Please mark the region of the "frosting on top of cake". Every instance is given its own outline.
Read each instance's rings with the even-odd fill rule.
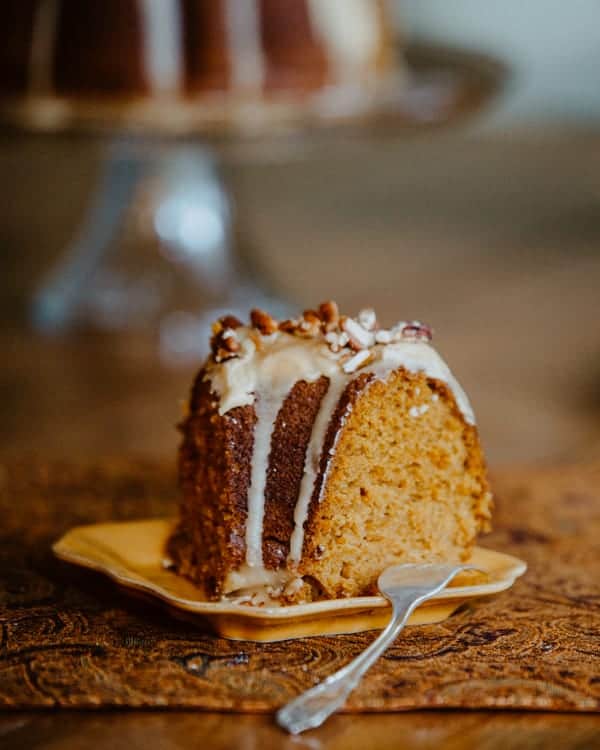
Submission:
[[[286,394],[297,381],[313,382],[323,376],[331,379],[341,374],[348,376],[346,382],[360,373],[371,372],[382,379],[393,370],[403,367],[410,372],[422,372],[447,384],[453,393],[458,407],[468,423],[475,424],[475,417],[467,396],[443,359],[430,344],[432,333],[430,327],[417,321],[398,323],[390,329],[379,328],[374,310],[364,309],[354,318],[339,316],[336,303],[329,302],[321,305],[318,311],[307,310],[299,319],[278,322],[262,311],[252,310],[252,325],[246,326],[232,316],[223,317],[213,325],[212,355],[207,364],[205,379],[211,381],[212,388],[219,396],[219,412],[222,416],[233,408],[255,403],[257,394]]]
[[[374,380],[385,380],[389,374],[401,368],[444,382],[453,393],[457,406],[467,423],[474,424],[475,418],[467,396],[442,358],[430,344],[432,333],[429,327],[416,321],[399,323],[389,329],[380,328],[373,309],[362,310],[355,319],[339,315],[337,304],[330,302],[321,305],[318,310],[308,310],[298,319],[279,322],[260,310],[251,311],[251,325],[246,326],[230,315],[215,322],[211,342],[212,354],[205,367],[205,378],[218,398],[219,413],[223,415],[240,406],[253,405],[256,413],[250,483],[247,496],[246,564],[231,574],[225,590],[236,591],[241,589],[271,586],[276,596],[294,577],[294,570],[301,558],[304,538],[304,528],[319,469],[327,429],[344,390],[353,379],[364,373],[374,376]],[[292,388],[299,381],[314,382],[324,376],[330,381],[312,427],[312,433],[306,451],[304,470],[294,513],[294,524],[287,564],[288,574],[282,578],[282,572],[265,569],[262,557],[262,536],[265,502],[265,492],[272,436],[277,416]],[[335,449],[335,443],[326,462],[328,468]],[[420,414],[410,413],[417,419]]]
[[[208,362],[206,378],[210,380],[212,387],[220,396],[219,413],[224,414],[233,408],[255,403],[257,394],[270,396],[287,395],[292,385],[301,380],[312,383],[323,375],[331,377],[340,371],[339,356],[333,353],[323,341],[301,339],[288,333],[278,331],[267,336],[259,336],[251,329],[245,327],[238,329],[236,333],[241,346],[239,355],[220,363]]]

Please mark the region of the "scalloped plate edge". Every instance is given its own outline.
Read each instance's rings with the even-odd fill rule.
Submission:
[[[384,627],[389,617],[387,601],[381,596],[359,597],[276,607],[256,607],[224,601],[207,601],[201,590],[189,581],[164,567],[164,545],[175,519],[151,519],[146,520],[104,523],[74,527],[53,545],[53,552],[60,560],[101,573],[126,589],[144,594],[167,605],[175,616],[203,620],[221,635],[228,638],[270,641],[314,635],[353,632]],[[442,621],[468,600],[492,595],[510,588],[526,569],[526,564],[516,557],[486,548],[476,547],[470,562],[486,570],[490,578],[488,582],[474,585],[450,587],[418,609],[411,620],[411,624],[424,624]]]

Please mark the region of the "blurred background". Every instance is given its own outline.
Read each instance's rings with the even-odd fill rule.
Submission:
[[[216,310],[261,305],[278,313],[304,309],[332,297],[349,313],[371,304],[385,323],[416,317],[434,325],[437,345],[472,398],[490,463],[556,462],[598,456],[600,447],[600,5],[592,0],[557,1],[395,0],[386,6],[374,0],[313,0],[276,3],[239,0],[182,3],[177,20],[184,24],[187,73],[185,95],[173,94],[170,49],[180,49],[171,28],[177,3],[143,2],[145,23],[122,8],[108,25],[114,3],[5,0],[7,21],[0,31],[0,347],[0,456],[81,459],[128,454],[173,459],[177,443],[175,427],[205,343],[206,321]],[[138,53],[154,78],[149,90],[134,80]],[[52,22],[38,20],[39,3],[58,11]],[[224,24],[236,46],[225,55],[220,46]],[[211,24],[221,5],[227,5],[226,21]],[[27,75],[21,75],[20,56],[27,61]]]

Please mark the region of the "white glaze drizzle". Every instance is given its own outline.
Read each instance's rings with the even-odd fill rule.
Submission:
[[[229,57],[231,66],[232,88],[235,92],[254,94],[263,90],[265,78],[266,67],[261,34],[258,0],[226,0],[225,7],[225,16],[227,39],[230,48]]]
[[[304,535],[304,524],[307,518],[310,502],[318,472],[321,455],[327,430],[336,407],[349,381],[348,375],[338,375],[330,378],[328,389],[323,398],[318,412],[314,422],[310,439],[305,456],[304,471],[294,512],[294,529],[290,541],[290,551],[287,561],[293,565],[298,563],[301,557]]]
[[[278,389],[274,394],[264,391],[260,392],[255,402],[256,423],[254,431],[254,444],[251,468],[251,478],[248,490],[246,536],[246,562],[249,567],[263,567],[262,546],[262,535],[265,500],[265,492],[272,436],[276,419],[287,395]]]
[[[333,73],[333,79],[336,84],[352,83],[365,78],[365,72],[371,70],[381,43],[381,38],[378,9],[372,0],[309,0],[312,20],[319,35],[324,43]]]
[[[299,381],[313,382],[323,376],[335,375],[340,372],[339,355],[332,353],[322,340],[302,338],[285,333],[278,332],[270,336],[260,336],[256,331],[243,327],[235,330],[241,342],[241,355],[219,364],[210,361],[206,368],[206,379],[210,380],[213,391],[219,395],[219,414],[223,415],[235,407],[253,404],[257,394],[276,391],[287,394],[293,385]]]
[[[282,591],[290,579],[289,573],[285,569],[273,570],[264,568],[264,566],[256,566],[250,567],[247,563],[242,565],[236,570],[229,571],[224,582],[223,589],[226,594],[233,592],[243,591],[252,595],[258,592],[264,592],[266,588],[276,596]]]
[[[246,567],[235,572],[225,584],[225,591],[272,583],[272,572],[264,569],[262,555],[262,539],[266,483],[272,434],[276,418],[285,399],[297,381],[315,382],[323,375],[332,376],[339,372],[338,358],[321,341],[301,339],[282,332],[263,338],[249,328],[235,330],[242,343],[242,356],[231,359],[221,364],[208,364],[206,377],[211,383],[211,387],[219,396],[219,413],[224,414],[238,406],[254,404],[256,415],[250,485],[248,490],[246,532]]]
[[[151,91],[155,95],[176,93],[180,90],[183,78],[182,20],[179,0],[138,0],[143,33],[144,64]]]
[[[453,393],[456,403],[466,422],[473,425],[476,423],[475,416],[467,395],[454,376],[446,363],[432,346],[422,341],[402,341],[382,346],[378,356],[373,363],[363,368],[362,372],[373,372],[378,379],[385,379],[389,373],[402,367],[412,373],[422,372],[428,377],[444,382]]]
[[[403,368],[411,372],[423,372],[426,376],[443,382],[449,387],[466,422],[475,424],[474,414],[467,397],[444,361],[432,346],[422,340],[400,341],[372,346],[373,359],[361,369],[350,373],[344,372],[343,363],[348,351],[333,353],[322,339],[305,339],[282,332],[262,337],[254,329],[240,328],[235,331],[241,343],[241,355],[220,363],[208,362],[205,379],[210,381],[212,391],[219,395],[219,413],[223,415],[235,407],[254,404],[256,416],[250,486],[248,491],[246,533],[246,563],[240,569],[231,572],[225,584],[225,592],[264,585],[282,586],[281,572],[264,569],[262,555],[262,539],[266,483],[273,428],[282,405],[293,386],[300,381],[313,382],[326,375],[330,382],[315,419],[305,457],[304,472],[294,513],[294,528],[290,541],[288,564],[290,572],[282,572],[289,579],[294,577],[293,569],[301,558],[304,539],[304,528],[318,472],[326,431],[341,396],[350,382],[361,374],[372,373],[376,380],[385,380],[391,372]],[[337,438],[328,457],[323,488],[337,442]]]

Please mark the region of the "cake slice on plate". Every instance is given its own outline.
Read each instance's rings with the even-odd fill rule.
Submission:
[[[466,395],[431,343],[431,329],[418,322],[401,322],[390,329],[380,328],[374,311],[365,309],[355,318],[339,315],[336,303],[328,302],[296,319],[278,322],[262,311],[253,310],[249,326],[229,315],[214,323],[211,353],[194,382],[180,450],[179,467],[182,496],[180,521],[167,550],[176,570],[201,585],[211,599],[232,596],[249,603],[294,602],[372,594],[379,572],[394,563],[468,560],[478,533],[489,528],[492,501],[474,416]]]

